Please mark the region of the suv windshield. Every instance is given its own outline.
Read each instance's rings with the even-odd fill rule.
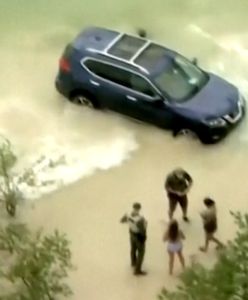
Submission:
[[[190,98],[200,91],[205,84],[207,83],[208,79],[208,75],[188,60],[180,55],[176,55],[175,57],[170,59],[166,64],[166,68],[155,77],[155,83],[165,95],[170,97],[173,100],[177,102],[182,102]]]

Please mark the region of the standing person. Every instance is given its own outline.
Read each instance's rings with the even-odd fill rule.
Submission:
[[[193,183],[192,177],[184,170],[181,168],[177,168],[169,174],[168,175],[165,182],[165,190],[166,190],[169,201],[169,216],[170,220],[172,219],[178,203],[181,207],[183,215],[183,220],[187,222],[189,222],[188,215],[187,217],[188,201],[188,197],[187,195]]]
[[[163,237],[163,241],[167,241],[168,242],[167,246],[167,250],[169,255],[169,274],[171,275],[173,274],[175,253],[176,255],[177,253],[180,262],[184,270],[185,266],[185,260],[182,252],[183,248],[183,245],[182,240],[185,239],[184,233],[179,229],[179,226],[177,221],[175,220],[171,220],[168,227]]]
[[[209,242],[212,241],[216,243],[217,245],[217,249],[224,247],[223,243],[218,240],[214,235],[217,230],[217,215],[215,201],[209,198],[204,198],[203,202],[206,207],[206,209],[200,214],[202,218],[203,221],[203,225],[205,233],[205,246],[201,247],[200,248],[201,251],[205,252],[208,250]]]
[[[134,269],[134,275],[146,275],[146,272],[142,270],[142,265],[145,253],[145,249],[146,237],[147,222],[144,217],[140,215],[141,205],[140,203],[134,203],[133,205],[133,209],[130,215],[126,214],[120,219],[121,223],[128,223],[129,225],[130,241],[131,249],[130,253],[131,257],[131,264]]]

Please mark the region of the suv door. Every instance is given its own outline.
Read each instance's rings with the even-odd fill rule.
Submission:
[[[133,100],[128,102],[128,109],[132,111],[133,115],[135,112],[136,116],[135,117],[143,121],[149,122],[163,128],[171,128],[173,115],[170,110],[165,103],[163,98],[151,84],[148,80],[144,78],[144,77],[134,73],[130,73],[130,88],[127,92],[126,97],[127,100]]]
[[[105,107],[137,119],[155,124],[162,127],[170,127],[171,119],[171,114],[162,101],[156,101],[159,96],[155,90],[147,80],[142,76],[117,66],[104,62],[93,59],[89,59],[84,62],[84,64],[91,74],[92,78],[89,80],[94,82],[97,84],[94,90],[98,90],[94,92]]]
[[[127,73],[121,69],[117,68],[113,65],[109,63],[102,61],[94,59],[88,58],[83,62],[83,66],[88,70],[90,76],[89,81],[91,84],[91,92],[95,95],[97,99],[101,104],[101,106],[110,109],[114,111],[120,112],[122,113],[124,109],[123,104],[123,87],[127,81],[126,76],[127,78]]]

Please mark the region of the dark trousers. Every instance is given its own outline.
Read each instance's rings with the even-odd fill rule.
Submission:
[[[145,253],[145,238],[140,238],[140,236],[134,233],[130,232],[130,236],[131,252],[131,265],[135,268],[135,272],[140,272],[141,270],[142,265]]]
[[[180,205],[184,215],[187,215],[188,201],[187,195],[180,196],[176,194],[170,193],[168,193],[169,203],[169,213],[171,217],[176,209],[178,203]]]

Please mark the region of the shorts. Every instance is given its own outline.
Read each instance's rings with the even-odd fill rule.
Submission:
[[[213,222],[209,222],[205,224],[204,225],[204,230],[207,235],[213,235],[217,230],[217,225],[216,221],[211,221]]]
[[[188,200],[187,195],[180,196],[172,193],[168,193],[169,203],[169,209],[171,212],[175,211],[177,204],[179,203],[180,207],[181,205],[182,210],[186,210],[188,205]]]
[[[169,253],[177,253],[181,251],[182,251],[182,249],[183,247],[181,242],[169,242],[167,246],[167,249]]]

